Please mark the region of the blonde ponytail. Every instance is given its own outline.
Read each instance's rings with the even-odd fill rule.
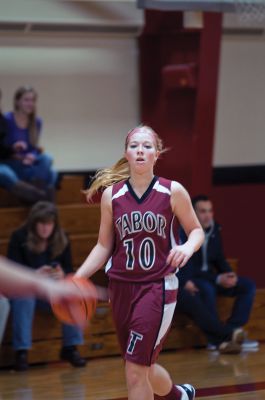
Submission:
[[[128,179],[130,175],[129,172],[129,167],[127,159],[123,157],[111,167],[107,168],[97,171],[97,172],[89,188],[84,192],[89,202],[93,196],[99,189],[103,189],[116,183],[122,180]]]

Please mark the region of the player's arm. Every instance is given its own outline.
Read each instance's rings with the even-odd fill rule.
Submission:
[[[0,257],[0,292],[8,296],[16,295],[31,294],[35,294],[39,290],[41,285],[40,283],[41,281],[39,277],[37,277],[36,273],[31,270],[24,268],[19,264],[17,264],[1,256]]]
[[[202,244],[204,239],[204,233],[193,208],[192,205],[189,194],[183,186],[176,182],[172,182],[171,193],[171,204],[174,215],[175,214],[183,228],[187,236],[187,240],[184,244],[180,245],[174,246],[170,252],[168,257],[167,262],[175,267],[181,267],[185,265],[194,252],[198,250]]]
[[[39,275],[34,271],[22,265],[9,260],[7,258],[0,256],[0,292],[8,296],[28,297],[30,295],[35,295],[49,300],[51,297],[64,299],[79,298],[80,296],[80,291],[76,287],[70,283],[61,281],[59,282]]]
[[[98,240],[96,246],[92,250],[84,262],[81,266],[76,272],[76,276],[89,278],[92,275],[104,265],[108,260],[111,256],[114,242],[114,232],[112,214],[112,203],[111,199],[112,193],[112,187],[108,187],[104,192],[102,196],[101,203],[101,217],[99,233]]]

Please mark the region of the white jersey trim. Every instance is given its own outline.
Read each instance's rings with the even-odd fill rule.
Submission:
[[[125,183],[113,197],[112,195],[112,200],[113,200],[125,195],[125,194],[128,190],[128,188],[126,184]]]
[[[153,187],[153,189],[159,192],[167,194],[170,196],[171,195],[171,191],[167,188],[159,183],[159,181],[158,179]]]
[[[179,281],[175,274],[174,275],[173,273],[168,275],[164,278],[165,286],[165,290],[177,290],[179,286]]]
[[[106,273],[111,269],[112,265],[112,257],[110,257],[106,265],[105,266],[105,273]]]
[[[163,316],[162,322],[157,339],[155,346],[155,348],[159,345],[161,341],[166,334],[171,324],[176,304],[176,302],[174,303],[172,303],[164,305]]]
[[[160,343],[163,338],[167,332],[171,324],[174,313],[176,302],[168,304],[164,304],[163,316],[161,325],[156,342],[155,347],[156,348]],[[165,284],[165,290],[176,290],[179,286],[178,282],[178,278],[173,274],[169,274],[164,278]]]
[[[170,231],[170,236],[171,248],[173,248],[176,244],[177,246],[177,242],[176,241],[173,227],[175,219],[175,215],[174,215],[171,222]]]

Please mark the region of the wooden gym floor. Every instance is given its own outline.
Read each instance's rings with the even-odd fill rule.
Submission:
[[[50,363],[46,365],[32,367],[26,372],[18,373],[11,370],[0,369],[0,400],[7,400],[119,400],[127,400],[123,369],[123,364],[119,356],[89,360],[85,368],[77,369],[73,368],[66,363]],[[260,400],[265,399],[265,346],[263,342],[257,352],[243,352],[239,355],[220,355],[215,352],[208,352],[204,349],[196,350],[190,349],[161,353],[159,362],[166,367],[171,374],[175,383],[191,383],[197,388],[197,394],[196,399],[205,400],[213,399],[224,400]]]

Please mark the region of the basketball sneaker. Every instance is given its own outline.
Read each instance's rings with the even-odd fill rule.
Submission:
[[[183,384],[181,385],[175,385],[178,390],[182,392],[181,400],[191,400],[195,399],[195,388],[189,384]]]

